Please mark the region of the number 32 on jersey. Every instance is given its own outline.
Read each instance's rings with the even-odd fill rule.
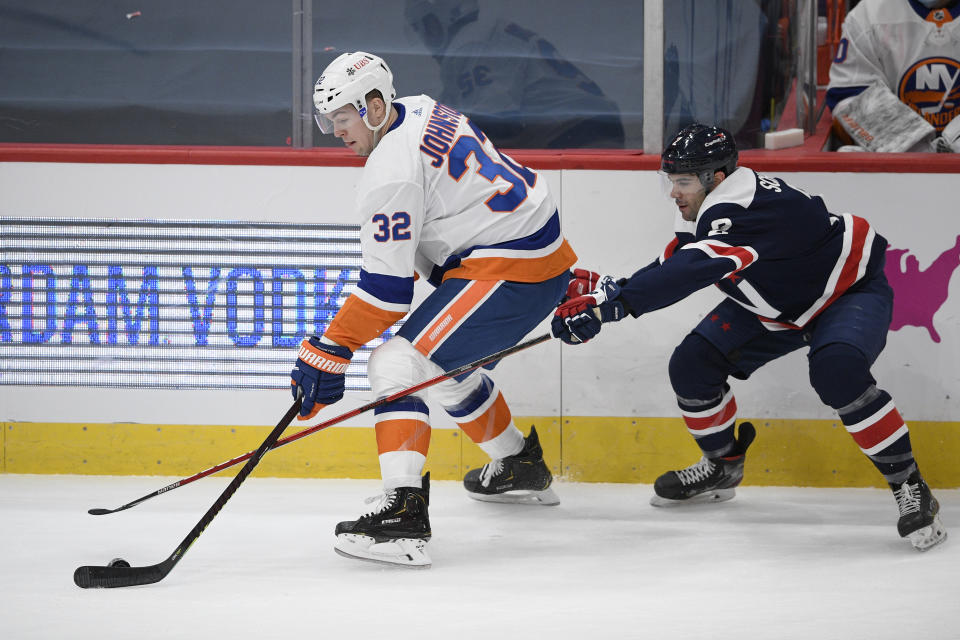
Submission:
[[[482,139],[465,135],[460,137],[449,151],[448,172],[452,179],[459,181],[469,169],[467,161],[472,154],[476,161],[475,171],[492,183],[499,177],[509,183],[511,187],[499,191],[485,201],[486,206],[495,213],[514,212],[527,197],[527,187],[534,187],[538,175],[528,169],[513,162],[509,157],[494,151],[501,163],[494,160],[483,148]]]
[[[375,214],[372,218],[372,222],[378,226],[377,232],[373,235],[373,239],[379,242],[410,240],[411,234],[409,229],[411,222],[410,215],[404,211],[398,211],[389,216],[383,213]]]

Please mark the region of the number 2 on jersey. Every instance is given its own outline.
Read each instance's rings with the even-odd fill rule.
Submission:
[[[492,183],[498,177],[510,183],[510,187],[497,193],[486,200],[487,207],[494,212],[514,212],[527,197],[527,186],[533,187],[537,178],[536,174],[528,169],[511,161],[507,156],[500,155],[501,164],[490,157],[483,148],[481,142],[476,138],[469,136],[461,136],[449,152],[448,171],[452,178],[459,181],[468,169],[467,160],[472,153],[477,163],[476,171]]]

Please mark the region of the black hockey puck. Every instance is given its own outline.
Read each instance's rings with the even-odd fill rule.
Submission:
[[[129,568],[131,565],[125,559],[121,558],[115,558],[109,562],[108,566],[112,568],[114,567]]]

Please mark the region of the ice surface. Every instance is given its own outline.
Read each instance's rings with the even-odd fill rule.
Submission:
[[[230,478],[209,478],[159,496],[123,513],[89,516],[88,507],[116,507],[173,482],[172,478],[0,475],[0,540],[4,563],[0,576],[0,636],[7,639],[336,638],[522,638],[793,639],[957,639],[960,629],[960,490],[936,490],[944,523],[953,538],[924,554],[896,535],[896,504],[886,490],[742,487],[732,502],[679,509],[649,507],[649,485],[557,483],[561,506],[543,507],[480,503],[468,499],[457,482],[433,482],[431,502],[433,568],[424,572],[347,560],[333,553],[333,528],[338,520],[355,518],[365,509],[362,498],[379,493],[379,481],[248,479],[168,577],[155,586],[82,591],[71,582],[76,566],[105,563],[120,555],[137,567],[164,561],[220,493]]]

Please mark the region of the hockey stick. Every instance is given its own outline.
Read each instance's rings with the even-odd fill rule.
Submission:
[[[158,564],[141,567],[107,566],[81,566],[74,572],[74,581],[80,588],[109,588],[142,585],[156,583],[166,577],[256,466],[269,449],[278,447],[364,412],[388,403],[495,361],[512,354],[550,339],[551,334],[544,334],[462,366],[396,393],[365,405],[281,440],[279,436],[299,411],[301,402],[299,397],[258,449],[170,486],[175,487],[194,480],[249,458],[246,464],[196,525],[167,559]],[[169,489],[165,488],[134,502],[130,506]]]
[[[149,584],[159,582],[168,574],[197,539],[260,461],[263,456],[277,441],[284,430],[298,413],[302,404],[299,396],[290,408],[236,476],[199,521],[167,559],[157,564],[143,567],[117,566],[83,566],[75,569],[74,583],[81,588],[98,588],[121,587]]]
[[[545,334],[482,358],[390,396],[367,404],[309,428],[279,440],[271,448],[275,449],[375,408],[443,381],[487,364],[550,339],[551,334]],[[95,515],[102,515],[114,513],[131,508],[147,500],[233,466],[250,458],[256,452],[250,452],[216,465],[189,477],[181,479],[155,491],[114,509],[98,508],[89,509],[88,513]]]

